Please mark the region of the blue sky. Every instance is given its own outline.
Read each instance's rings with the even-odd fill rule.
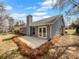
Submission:
[[[12,16],[14,19],[19,20],[24,20],[25,21],[26,20],[26,16],[30,14],[31,15],[33,16],[33,20],[35,21],[39,20],[43,18],[51,17],[52,16],[60,14],[58,13],[60,12],[56,9],[53,9],[52,6],[53,3],[53,6],[56,2],[56,0],[53,1],[55,2],[52,3],[52,0],[4,0],[4,3],[3,1],[4,5],[8,6],[7,7],[7,12],[12,15],[9,16]],[[74,16],[73,18],[75,19]],[[66,8],[65,10],[67,10]]]
[[[34,16],[34,20],[37,20],[42,18],[49,17],[53,15],[56,15],[57,13],[55,10],[53,13],[52,8],[50,5],[48,6],[41,5],[46,1],[42,0],[6,0],[5,2],[5,6],[6,4],[9,8],[10,9],[12,10],[9,10],[9,13],[11,13],[13,17],[14,16],[17,20],[18,18],[21,19],[26,17],[22,17],[20,16],[26,15],[26,16],[30,14],[33,16]],[[16,15],[17,17],[15,17]],[[51,12],[52,12],[52,13],[51,14]],[[17,16],[17,15],[18,15],[19,16]]]

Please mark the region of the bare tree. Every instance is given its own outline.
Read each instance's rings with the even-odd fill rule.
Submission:
[[[8,30],[8,21],[6,13],[6,9],[4,5],[3,0],[0,0],[0,32],[7,32]]]
[[[56,0],[56,4],[52,7],[56,8],[60,8],[58,9],[63,11],[64,7],[66,7],[66,9],[69,5],[73,5],[72,6],[69,10],[66,11],[66,15],[68,15],[77,14],[79,11],[79,0]],[[53,2],[54,0],[51,1]]]
[[[9,25],[9,31],[12,32],[14,28],[14,19],[12,17],[8,17]]]

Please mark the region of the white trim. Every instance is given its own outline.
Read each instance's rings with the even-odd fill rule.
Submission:
[[[42,26],[38,27],[38,37],[45,38],[47,38],[47,26]],[[45,32],[46,37],[44,37],[43,28],[46,28],[46,34]],[[39,28],[43,29],[42,30],[42,33],[40,37]]]

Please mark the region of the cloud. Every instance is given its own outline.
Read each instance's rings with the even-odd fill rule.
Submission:
[[[42,5],[41,6],[41,7],[36,10],[39,11],[44,11],[52,8],[52,0],[46,0],[43,2],[38,4]]]
[[[33,15],[40,16],[46,15],[48,13],[44,12],[36,12],[34,13],[33,14]]]
[[[38,3],[42,6],[38,9],[36,10],[38,11],[42,11],[50,9],[54,8],[53,7],[57,2],[57,0],[45,0],[44,2],[40,3]]]
[[[41,4],[47,6],[55,5],[56,4],[58,0],[46,0]]]
[[[28,10],[32,9],[36,9],[38,7],[33,6],[35,7],[31,7],[25,8]]]
[[[9,16],[14,17],[22,17],[26,15],[26,14],[14,13]]]
[[[48,15],[43,15],[45,16],[33,16],[33,20],[35,21],[40,20],[45,18],[52,17]]]
[[[41,4],[45,6],[50,6],[52,4],[52,0],[46,0],[42,3]]]
[[[52,6],[48,7],[47,6],[43,6],[40,8],[36,10],[39,11],[44,11],[52,8]]]
[[[12,10],[13,9],[12,6],[6,5],[8,6],[4,6],[5,8],[4,9],[8,10]]]
[[[43,18],[47,18],[52,16],[45,15],[47,16],[43,16]]]
[[[26,18],[27,14],[23,13],[14,13],[9,16],[13,17],[15,20],[15,21],[22,20],[25,22],[26,22]],[[39,16],[41,15],[33,15],[33,21],[37,21],[45,18],[52,17],[48,15],[43,14],[45,15]],[[37,12],[36,14],[38,14]],[[42,14],[41,12],[40,14]]]
[[[16,19],[19,20],[25,20],[27,15],[28,14],[22,13],[14,13],[9,16],[13,17],[16,21]]]

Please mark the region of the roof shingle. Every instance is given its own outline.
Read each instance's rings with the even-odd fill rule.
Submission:
[[[62,16],[51,16],[53,17],[46,18],[39,21],[34,22],[30,25],[32,26],[36,26],[45,25],[51,24],[55,23],[53,22],[57,20]]]

